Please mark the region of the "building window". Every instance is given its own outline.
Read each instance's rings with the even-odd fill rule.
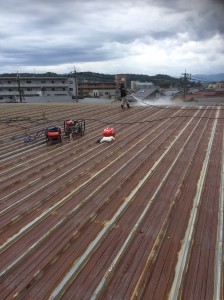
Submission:
[[[40,82],[42,83],[46,83],[46,81],[44,80],[42,81]]]
[[[52,92],[53,91],[56,89],[52,88]]]
[[[9,91],[12,91],[12,89],[9,89]]]
[[[73,88],[69,88],[70,91],[73,91]]]
[[[8,81],[8,84],[11,84],[11,81]]]
[[[51,83],[54,83],[54,81],[51,81]]]
[[[32,82],[30,81],[26,81],[27,84],[28,82],[28,84]]]
[[[69,84],[73,84],[73,81],[69,81]]]
[[[32,91],[32,88],[27,88],[27,91]]]

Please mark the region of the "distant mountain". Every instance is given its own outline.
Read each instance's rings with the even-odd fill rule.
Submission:
[[[215,82],[224,80],[224,73],[221,73],[217,74],[211,74],[207,75],[203,74],[196,74],[191,76],[191,78],[193,81],[210,82]]]
[[[141,74],[126,74],[128,73],[124,74],[125,75],[127,80],[127,85],[129,86],[131,85],[131,81],[150,82],[154,83],[155,85],[159,85],[165,87],[167,87],[171,85],[174,86],[178,84],[180,79],[163,74],[159,74],[152,76]],[[78,80],[80,81],[101,82],[113,82],[115,79],[115,75],[98,73],[88,72],[83,72],[78,76]]]

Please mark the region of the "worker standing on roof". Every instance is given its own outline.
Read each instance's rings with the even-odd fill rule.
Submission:
[[[126,79],[122,78],[120,84],[121,102],[122,100],[121,107],[123,109],[126,103],[127,107],[127,108],[131,108],[131,107],[128,101],[127,97],[128,93],[125,86],[125,80]]]

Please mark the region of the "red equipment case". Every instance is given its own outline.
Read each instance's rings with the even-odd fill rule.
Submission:
[[[46,140],[47,143],[52,142],[62,142],[62,132],[60,127],[55,127],[57,126],[53,127],[47,128],[45,132]]]

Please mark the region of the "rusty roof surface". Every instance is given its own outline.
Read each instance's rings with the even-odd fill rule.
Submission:
[[[1,104],[0,109],[0,253],[0,299],[163,299],[221,299],[223,295],[223,246],[224,160],[223,156],[224,118],[224,105],[206,106],[158,106],[136,107],[122,110],[118,104],[52,104],[18,104]],[[86,120],[86,130],[84,135],[73,140],[65,139],[62,143],[46,144],[43,130],[50,125],[63,125],[64,120],[72,118]],[[108,143],[96,143],[106,127],[113,127],[116,131],[115,141]],[[32,139],[24,140],[27,136]]]

